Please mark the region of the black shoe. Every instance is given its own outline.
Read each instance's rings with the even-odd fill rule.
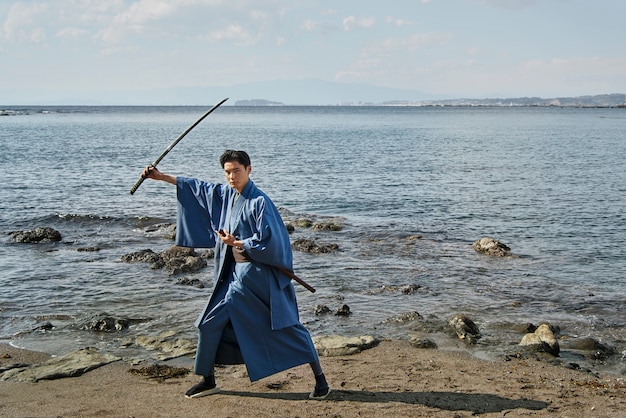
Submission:
[[[318,400],[322,400],[326,399],[329,394],[331,393],[331,389],[328,386],[319,388],[316,386],[314,390],[310,393],[309,398],[311,399]]]
[[[210,385],[203,381],[193,386],[185,393],[185,397],[190,398],[196,398],[206,396],[217,393],[221,390],[218,386],[214,384]]]
[[[331,390],[325,378],[324,374],[315,377],[316,381],[316,385],[314,389],[309,396],[310,399],[320,400],[324,399],[330,394]]]

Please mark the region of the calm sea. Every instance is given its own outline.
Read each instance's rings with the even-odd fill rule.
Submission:
[[[162,171],[210,180],[223,180],[217,157],[227,148],[248,150],[253,160],[252,178],[291,218],[332,219],[345,225],[341,231],[331,232],[298,228],[292,236],[340,246],[338,252],[318,255],[295,252],[296,273],[318,289],[314,295],[298,287],[301,318],[313,335],[339,334],[402,338],[421,333],[436,341],[441,349],[468,350],[477,356],[494,359],[517,351],[522,335],[511,329],[518,324],[548,322],[559,327],[566,338],[592,337],[616,350],[607,361],[587,361],[564,349],[562,359],[621,374],[626,368],[626,218],[626,109],[427,107],[241,107],[223,105],[192,131],[158,166]],[[128,193],[144,168],[209,107],[10,107],[9,116],[0,116],[0,233],[0,340],[26,348],[61,354],[89,345],[124,355],[119,343],[126,338],[170,332],[195,341],[193,321],[209,295],[213,283],[211,267],[182,277],[203,280],[205,289],[177,284],[180,278],[142,264],[122,263],[121,256],[145,248],[163,252],[173,242],[149,231],[152,225],[175,221],[175,190],[171,185],[146,181],[133,197]],[[476,346],[468,347],[445,332],[446,321],[456,314],[467,314],[484,334]],[[56,228],[63,236],[62,243],[33,245],[9,243],[8,233],[42,226]],[[91,317],[107,314],[133,320],[129,331],[101,335],[81,328]],[[472,250],[472,242],[488,235],[508,245],[516,257],[491,259]],[[334,310],[345,304],[351,308],[350,317],[313,314],[320,303]],[[424,319],[402,323],[396,317],[418,311]],[[392,288],[416,285],[418,290],[408,294]],[[35,330],[50,321],[53,330]],[[98,247],[100,251],[77,251],[86,247]]]

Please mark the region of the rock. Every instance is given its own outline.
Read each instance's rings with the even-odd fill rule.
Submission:
[[[194,249],[185,247],[174,246],[160,254],[164,264],[163,268],[173,275],[181,273],[187,273],[196,271],[206,267],[207,264],[205,259],[195,252]]]
[[[80,252],[96,252],[100,251],[100,248],[96,246],[90,246],[88,247],[81,247],[77,248],[77,251]]]
[[[175,336],[168,333],[165,333],[157,337],[147,336],[140,336],[135,339],[134,343],[138,346],[150,351],[155,351],[157,352],[153,357],[158,360],[163,361],[188,355],[194,354],[196,351],[196,345],[194,342],[181,338],[175,338]]]
[[[26,363],[8,363],[10,364],[6,364],[0,365],[0,374],[3,374],[10,370],[19,369],[24,369],[30,366],[30,364]]]
[[[315,315],[319,315],[329,313],[331,312],[330,308],[328,306],[319,304],[315,308],[315,312],[314,310]]]
[[[329,357],[334,356],[351,355],[376,346],[380,341],[372,336],[351,337],[347,337],[332,335],[334,336],[323,336],[313,337],[313,341],[317,351],[320,356],[325,356]]]
[[[303,239],[296,239],[292,244],[293,249],[298,251],[310,253],[328,253],[333,252],[338,250],[338,244],[319,244],[313,240]]]
[[[193,286],[201,289],[205,287],[204,286],[203,282],[199,279],[195,278],[189,278],[185,277],[177,280],[176,284],[180,285],[189,286]]]
[[[437,344],[433,341],[428,338],[419,336],[411,336],[409,340],[409,344],[414,347],[424,349],[435,349],[437,348]]]
[[[550,325],[545,323],[538,326],[534,333],[526,333],[519,344],[520,345],[536,351],[544,351],[558,357],[560,352],[560,348],[554,332]]]
[[[417,292],[421,287],[422,286],[414,284],[410,284],[401,287],[401,293],[406,294],[413,294]]]
[[[464,315],[457,315],[448,321],[448,325],[454,330],[458,338],[467,340],[471,344],[475,344],[477,340],[481,338],[481,334],[477,325],[468,317]]]
[[[420,239],[422,239],[422,235],[416,234],[414,234],[401,238],[405,241],[409,243],[415,242],[416,241]]]
[[[184,367],[175,367],[167,365],[154,364],[149,366],[136,369],[132,368],[128,370],[129,373],[143,376],[150,379],[154,379],[161,383],[167,379],[185,377],[192,371],[188,368]]]
[[[351,314],[350,309],[348,305],[345,304],[336,310],[335,315],[340,316],[348,316]]]
[[[612,348],[590,337],[570,339],[563,344],[564,348],[565,348],[582,352],[585,357],[597,360],[604,360],[611,355],[615,354],[615,350]]]
[[[311,229],[317,231],[340,231],[343,227],[340,225],[332,221],[328,221],[330,222],[324,222],[316,223],[312,225]]]
[[[109,333],[118,331],[122,331],[128,329],[130,321],[126,319],[117,318],[104,314],[106,315],[102,315],[96,316],[89,320],[87,322],[80,326],[80,328],[85,330],[97,332],[102,332]]]
[[[270,389],[271,390],[280,390],[284,388],[289,384],[289,380],[281,380],[283,381],[269,382],[266,384],[266,388]]]
[[[570,349],[578,350],[583,351],[593,351],[597,350],[602,349],[606,350],[608,348],[598,341],[594,339],[589,337],[583,338],[568,339],[564,346],[566,346]]]
[[[39,325],[32,330],[34,331],[40,331],[44,332],[53,330],[55,328],[53,324],[50,322],[48,321],[44,323],[40,325]]]
[[[213,250],[201,253],[197,253],[194,249],[185,247],[174,246],[169,249],[158,254],[149,249],[139,251],[122,256],[121,260],[124,262],[141,262],[150,263],[152,269],[165,269],[172,275],[194,272],[206,267],[206,259],[214,256]]]
[[[166,239],[175,240],[176,234],[176,225],[169,223],[162,223],[158,224],[151,225],[145,228],[145,232],[150,236],[155,237],[161,237]]]
[[[473,246],[474,250],[480,253],[492,256],[497,256],[502,257],[510,255],[510,248],[506,245],[492,238],[488,237],[484,237],[474,242],[472,246]]]
[[[417,292],[421,287],[420,285],[412,284],[407,284],[409,285],[395,286],[385,285],[381,286],[381,290],[384,291],[399,292],[405,294],[413,294]]]
[[[513,330],[517,332],[520,332],[525,334],[528,333],[534,333],[537,328],[534,324],[530,323],[527,323],[523,324],[517,324],[513,326]]]
[[[60,232],[52,228],[46,227],[38,227],[29,231],[15,231],[9,233],[11,241],[19,243],[33,243],[52,242],[56,242],[61,241],[62,238]]]
[[[309,219],[303,218],[301,218],[294,221],[295,226],[303,228],[308,228],[312,227],[313,223],[313,221]]]
[[[131,263],[138,262],[143,262],[152,264],[161,262],[161,257],[156,253],[150,249],[142,250],[121,256],[121,261]]]
[[[402,323],[411,322],[423,319],[422,315],[418,313],[420,312],[415,311],[411,311],[413,312],[405,312],[394,316],[385,320],[384,323],[389,323],[393,322]]]
[[[42,380],[49,380],[62,378],[79,376],[89,371],[110,363],[120,360],[120,358],[107,354],[100,354],[97,349],[91,347],[87,347],[60,357],[53,358],[44,363],[33,365],[23,368],[16,368],[9,370],[3,374],[1,380],[6,381],[6,380],[22,382],[36,382]]]
[[[159,254],[165,261],[179,258],[190,257],[188,256],[196,257],[200,257],[193,248],[177,246],[175,245]]]

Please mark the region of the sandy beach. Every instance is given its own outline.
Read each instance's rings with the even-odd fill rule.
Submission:
[[[382,341],[378,346],[354,355],[320,358],[333,391],[326,400],[316,401],[307,399],[313,384],[309,366],[301,366],[253,383],[249,381],[244,366],[218,367],[216,374],[221,393],[198,399],[186,399],[182,393],[199,379],[190,373],[182,377],[159,380],[134,372],[153,364],[130,365],[122,361],[115,362],[75,377],[29,383],[0,380],[0,417],[172,417],[371,417],[382,416],[405,417],[467,417],[477,415],[488,417],[626,417],[626,384],[624,378],[615,376],[596,376],[535,360],[513,358],[508,361],[490,362],[470,357],[464,353],[415,348],[403,341]],[[12,363],[38,364],[47,360],[48,355],[0,345],[0,365],[4,367]],[[192,359],[185,359],[175,367],[191,367]]]

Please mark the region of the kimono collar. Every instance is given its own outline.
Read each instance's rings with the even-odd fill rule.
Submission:
[[[256,187],[251,179],[249,179],[247,183],[244,187],[241,193],[240,192],[241,196],[242,196],[247,199],[251,195],[253,191]]]

